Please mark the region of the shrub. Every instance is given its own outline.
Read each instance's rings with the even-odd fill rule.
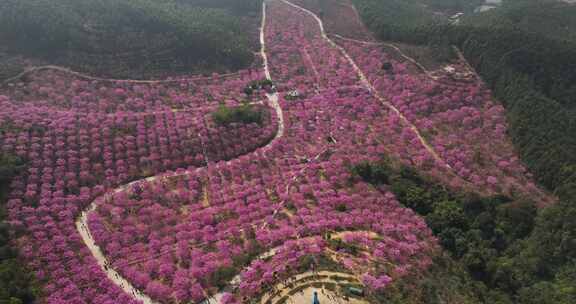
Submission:
[[[23,168],[23,161],[18,157],[12,155],[6,154],[0,154],[0,183],[4,184],[8,182],[17,172]]]
[[[388,178],[390,169],[388,165],[384,162],[379,163],[375,165],[368,162],[362,162],[362,163],[355,165],[352,170],[352,173],[360,177],[365,181],[374,184],[384,184],[388,183],[389,179]]]
[[[222,103],[218,108],[212,115],[213,121],[218,125],[228,125],[234,123],[239,123],[246,124],[255,123],[261,125],[263,121],[263,111],[249,104],[245,104],[240,106],[232,107],[228,107]]]

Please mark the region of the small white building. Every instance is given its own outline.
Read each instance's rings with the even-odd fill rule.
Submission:
[[[460,12],[453,15],[448,18],[449,22],[454,25],[459,23],[460,22],[460,18],[465,14],[461,12]]]
[[[292,90],[290,91],[285,95],[286,99],[291,99],[289,100],[298,99],[300,96],[300,92],[299,94],[298,90]]]

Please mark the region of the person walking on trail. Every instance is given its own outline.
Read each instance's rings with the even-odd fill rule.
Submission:
[[[314,295],[312,304],[320,304],[320,302],[318,298],[318,294],[317,291],[314,291]]]

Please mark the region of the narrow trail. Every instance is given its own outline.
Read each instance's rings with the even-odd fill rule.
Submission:
[[[191,81],[208,80],[212,79],[212,76],[202,76],[186,78],[181,78],[157,80],[145,80],[123,79],[104,78],[88,75],[65,67],[53,65],[47,65],[43,66],[39,66],[30,68],[13,77],[7,79],[1,82],[1,85],[6,85],[20,79],[26,75],[35,73],[41,71],[49,70],[62,72],[87,80],[121,83],[142,84],[151,84],[174,83],[185,81]],[[218,77],[223,77],[223,78],[240,75],[240,73],[236,72],[235,73],[219,74]]]
[[[75,223],[77,229],[83,241],[102,270],[111,281],[135,299],[145,304],[161,304],[152,299],[143,292],[135,287],[115,270],[111,266],[108,260],[94,239],[89,229],[88,222],[88,218],[91,213],[95,211],[100,203],[110,198],[116,193],[125,191],[135,184],[152,182],[160,178],[170,178],[189,175],[198,172],[205,168],[198,168],[194,170],[188,170],[177,174],[155,176],[140,180],[134,181],[119,187],[95,199],[86,209],[82,211]],[[268,151],[284,134],[284,123],[283,112],[278,100],[278,93],[266,94],[271,107],[276,111],[278,122],[278,129],[275,137],[266,145],[257,150]],[[260,53],[264,62],[264,70],[267,79],[271,80],[266,52],[265,37],[264,33],[266,21],[266,4],[264,1],[262,15],[262,23],[260,33],[261,50]],[[69,72],[75,75],[83,75],[64,68],[56,67],[49,68]],[[135,83],[160,83],[163,81],[125,81]],[[218,302],[207,301],[207,303],[219,303],[221,295],[217,295],[212,298]],[[100,80],[89,76],[89,79]],[[29,70],[27,73],[33,72]]]
[[[317,15],[310,11],[286,0],[279,0],[312,16],[318,23],[321,31],[321,36],[331,45],[340,51],[349,62],[360,78],[362,84],[368,88],[372,95],[376,97],[382,104],[390,109],[399,116],[402,121],[414,132],[421,143],[425,148],[433,157],[437,161],[441,163],[450,170],[452,170],[451,166],[443,160],[421,134],[417,127],[413,124],[390,102],[379,94],[369,81],[362,71],[344,48],[337,44],[328,37],[325,31],[323,23],[321,19]]]
[[[260,41],[261,47],[260,54],[263,60],[265,75],[267,80],[272,80],[270,72],[268,58],[266,54],[265,32],[266,18],[266,2],[263,2],[262,9],[262,20],[260,28]],[[283,112],[279,103],[279,99],[278,94],[275,92],[271,94],[267,94],[267,97],[272,106],[275,110],[277,114],[277,118],[279,122],[278,130],[276,136],[273,141],[274,141],[280,138],[284,135],[284,121]],[[268,146],[271,147],[271,145]]]
[[[431,79],[436,81],[440,79],[440,77],[434,76],[431,71],[430,71],[415,59],[407,55],[399,48],[395,45],[390,43],[379,42],[375,42],[363,41],[345,37],[337,34],[329,34],[340,39],[353,42],[360,44],[378,46],[386,46],[394,49],[400,56],[409,61],[417,67],[423,72]]]
[[[342,36],[338,34],[332,33],[331,33],[327,35],[329,35],[334,36],[343,40],[349,41],[361,44],[368,45],[378,46],[384,44],[381,42],[371,41],[367,41],[359,40]]]
[[[88,248],[100,267],[111,281],[116,285],[123,289],[127,294],[132,296],[135,299],[145,304],[160,304],[156,302],[136,288],[127,280],[120,275],[119,273],[109,266],[109,262],[98,245],[96,245],[95,241],[90,232],[87,225],[88,214],[96,210],[97,204],[93,202],[88,209],[83,211],[76,222],[76,228],[80,234],[84,243]]]
[[[320,86],[321,78],[318,71],[311,58],[309,54],[305,48],[304,47],[302,51],[306,60],[310,65],[311,66],[316,79],[315,90],[318,95],[322,88]]]

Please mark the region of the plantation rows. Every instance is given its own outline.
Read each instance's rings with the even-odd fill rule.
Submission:
[[[169,80],[165,81],[142,81],[138,82],[89,79],[78,76],[71,78],[69,73],[59,70],[47,69],[21,77],[24,81],[20,81],[5,86],[8,93],[13,98],[24,104],[29,103],[38,106],[47,106],[65,111],[73,110],[78,112],[89,113],[141,112],[145,113],[176,110],[197,110],[202,107],[212,107],[222,102],[232,105],[236,105],[247,98],[243,92],[244,88],[249,82],[259,80],[264,77],[260,71],[244,70],[239,73],[228,76],[215,74],[210,77],[195,77]],[[264,93],[261,89],[248,97],[255,102],[265,98]]]
[[[416,76],[409,73],[405,65],[397,62],[388,55],[382,52],[378,46],[367,46],[339,39],[339,42],[358,63],[376,89],[391,97],[391,103],[407,117],[431,143],[432,147],[451,168],[460,180],[449,181],[455,187],[467,187],[469,183],[475,189],[483,189],[489,193],[503,193],[510,196],[538,197],[542,202],[550,200],[530,181],[531,175],[526,170],[514,152],[514,147],[506,136],[506,120],[504,108],[492,102],[490,91],[481,83],[456,81],[448,77],[438,80],[431,79],[425,75]],[[391,64],[391,69],[387,71],[380,68],[386,63]],[[458,70],[465,69],[459,65]]]
[[[7,209],[21,254],[43,285],[45,303],[198,303],[213,296],[223,303],[245,303],[258,300],[281,281],[313,268],[350,273],[366,286],[369,295],[381,292],[394,281],[426,271],[440,250],[423,219],[401,206],[386,186],[376,188],[360,180],[350,169],[358,163],[389,157],[439,179],[454,189],[468,189],[484,194],[543,195],[530,180],[505,137],[506,127],[502,108],[490,101],[489,91],[475,83],[444,79],[440,83],[410,72],[405,63],[396,62],[378,48],[335,39],[341,50],[328,41],[312,14],[281,0],[265,3],[264,49],[278,96],[262,92],[246,95],[245,86],[264,77],[263,71],[242,71],[235,76],[161,83],[137,83],[88,80],[59,71],[40,71],[6,87],[0,99],[1,152],[22,157],[28,164],[27,169],[13,180]],[[265,113],[263,123],[218,125],[211,116],[221,102],[235,107],[247,99]],[[386,71],[381,68],[386,61],[392,67]]]

